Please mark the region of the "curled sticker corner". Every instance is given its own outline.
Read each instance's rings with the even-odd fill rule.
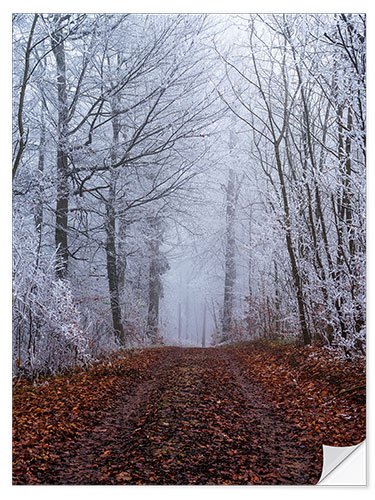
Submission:
[[[323,445],[323,466],[321,476],[317,484],[320,485],[338,485],[342,484],[361,485],[366,485],[366,440],[356,445],[345,447],[335,447]],[[332,477],[336,474],[331,474],[337,472],[342,464],[347,463],[350,456],[353,461],[355,468],[348,469],[347,473],[350,471],[349,477],[347,476],[344,483],[337,477]],[[360,447],[361,454],[358,453]],[[353,472],[353,478],[351,473],[351,472]]]

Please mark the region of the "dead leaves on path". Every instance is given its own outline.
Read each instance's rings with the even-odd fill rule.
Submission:
[[[321,468],[321,445],[346,446],[363,441],[365,434],[365,363],[358,361],[349,362],[336,359],[326,350],[319,348],[302,348],[252,344],[240,348],[212,349],[189,349],[167,348],[145,350],[137,354],[123,353],[112,360],[69,376],[57,377],[36,385],[19,381],[14,386],[13,419],[13,475],[15,484],[310,484],[318,480]]]
[[[231,350],[240,363],[246,375],[261,383],[273,401],[274,406],[286,417],[288,421],[292,422],[304,432],[308,440],[317,440],[323,444],[331,446],[350,446],[360,443],[366,438],[366,368],[364,359],[348,360],[336,356],[333,351],[323,347],[315,346],[298,348],[293,345],[281,346],[270,343],[255,343]]]
[[[13,478],[15,484],[44,484],[44,479],[48,473],[53,475],[59,467],[62,454],[68,455],[75,439],[83,432],[87,432],[100,422],[103,409],[109,410],[115,403],[119,392],[128,391],[141,380],[149,375],[151,366],[162,356],[161,350],[154,349],[135,354],[122,352],[111,359],[93,366],[88,371],[79,371],[71,375],[60,376],[33,383],[25,380],[15,381],[13,388]]]

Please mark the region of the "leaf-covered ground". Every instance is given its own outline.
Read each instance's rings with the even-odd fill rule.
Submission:
[[[148,349],[135,353],[123,353],[112,360],[75,374],[58,377],[36,384],[20,381],[14,384],[13,420],[13,484],[315,484],[319,479],[322,468],[322,444],[346,446],[361,442],[365,437],[365,362],[336,360],[325,349],[284,347],[256,343],[227,348],[166,348]]]

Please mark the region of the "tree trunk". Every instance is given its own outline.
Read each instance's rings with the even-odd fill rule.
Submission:
[[[149,302],[147,328],[147,333],[152,341],[156,341],[159,336],[159,302],[162,295],[162,285],[161,276],[169,269],[169,265],[160,250],[163,236],[163,229],[161,221],[156,217],[152,217],[149,226],[149,256],[150,260],[149,277]]]
[[[120,344],[124,344],[125,340],[123,327],[119,293],[119,284],[118,280],[116,251],[115,238],[115,212],[113,204],[114,188],[111,184],[110,191],[110,198],[107,204],[107,216],[106,227],[107,239],[106,246],[107,272],[110,300],[113,325],[115,335]]]
[[[178,308],[178,343],[181,344],[181,338],[182,328],[182,324],[181,303],[179,303]]]
[[[43,175],[45,163],[45,157],[46,135],[44,115],[44,105],[42,102],[41,117],[41,122],[40,139],[39,148],[38,169],[38,173],[39,181],[37,191],[37,197],[34,215],[35,225],[37,231],[40,237],[42,231],[43,217],[43,191],[40,184]]]
[[[222,341],[225,341],[229,339],[232,326],[234,289],[236,275],[235,260],[235,236],[234,227],[236,203],[235,182],[235,175],[233,169],[230,167],[229,172],[227,191],[226,220],[226,243],[225,266],[224,299],[223,315],[222,334]]]
[[[67,110],[66,71],[65,50],[64,46],[63,35],[55,33],[52,37],[52,49],[56,60],[57,76],[58,112],[57,162],[57,190],[56,213],[55,241],[56,249],[56,275],[61,279],[66,278],[68,269],[68,212],[69,196],[68,173],[68,164],[66,150]]]
[[[205,348],[206,346],[206,302],[204,304],[203,315],[203,319],[202,336],[202,347]]]
[[[286,188],[278,144],[276,142],[275,147],[275,154],[281,189],[285,219],[285,233],[286,243],[291,265],[293,279],[295,287],[299,314],[299,321],[304,344],[307,345],[311,343],[311,335],[309,331],[306,316],[303,293],[302,282],[298,267],[292,240],[291,229],[290,212]]]
[[[116,199],[116,186],[117,174],[111,166],[110,169],[109,194],[106,206],[107,214],[107,218],[105,226],[107,238],[106,247],[107,269],[107,274],[110,298],[113,327],[115,336],[121,345],[125,345],[125,337],[122,320],[122,315],[120,303],[120,294],[119,290],[120,286],[116,241],[116,211],[115,207]],[[112,110],[114,117],[112,121],[113,141],[113,146],[111,154],[112,165],[116,162],[120,128],[120,124],[116,114],[117,108],[116,108],[118,96],[116,96],[116,101],[112,102]]]
[[[159,308],[159,302],[160,282],[159,269],[158,263],[157,256],[153,256],[150,263],[149,280],[149,302],[147,324],[147,334],[153,343],[158,338]]]

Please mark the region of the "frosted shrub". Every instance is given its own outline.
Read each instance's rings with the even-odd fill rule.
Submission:
[[[37,257],[32,235],[28,237],[24,239],[22,247],[15,244],[13,256],[13,366],[15,375],[23,375],[34,377],[43,374],[54,374],[64,369],[87,364],[90,360],[89,347],[90,349],[89,326],[84,331],[80,326],[80,313],[74,302],[69,283],[56,279],[54,267],[55,255],[48,258]]]

